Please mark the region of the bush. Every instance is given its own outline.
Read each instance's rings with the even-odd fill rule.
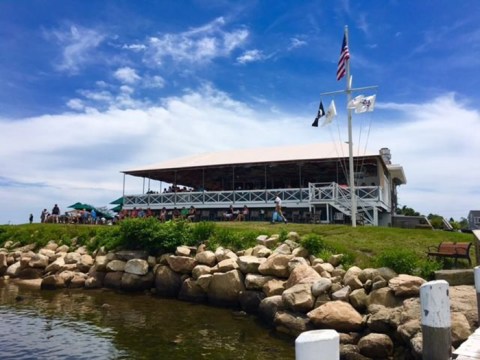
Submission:
[[[378,258],[376,262],[378,267],[388,267],[392,269],[399,274],[407,274],[414,275],[417,267],[418,257],[413,251],[404,249],[396,249],[394,250],[389,250],[382,253]]]
[[[327,251],[331,251],[331,249],[327,246],[325,242],[321,236],[316,234],[308,234],[302,238],[300,242],[303,247],[308,250],[309,253],[315,256],[320,256],[323,252]]]
[[[191,233],[191,240],[189,244],[187,245],[198,245],[201,243],[206,241],[215,233],[216,225],[214,222],[208,222],[202,221],[192,226]]]
[[[219,246],[225,247],[234,251],[245,249],[254,246],[256,243],[257,232],[253,231],[234,231],[230,229],[226,228],[219,228],[211,236],[208,241],[208,248],[213,251]]]

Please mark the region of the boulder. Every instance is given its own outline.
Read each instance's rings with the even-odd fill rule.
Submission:
[[[291,273],[285,286],[287,289],[295,285],[300,284],[312,284],[321,279],[321,276],[312,268],[308,265],[304,264],[305,265],[299,265],[294,268]]]
[[[183,246],[179,246],[176,248],[175,255],[180,256],[190,256],[191,254],[191,249],[187,246],[181,245]]]
[[[225,273],[214,273],[211,279],[208,290],[208,299],[210,303],[221,305],[234,305],[238,304],[238,296],[241,291],[245,291],[244,280],[243,274],[238,270],[232,270]]]
[[[126,262],[121,260],[113,260],[107,263],[106,270],[109,272],[123,272],[125,268]]]
[[[181,275],[164,265],[160,265],[157,269],[155,275],[155,285],[157,293],[162,296],[173,297],[177,297],[178,294],[182,285]]]
[[[257,274],[247,274],[245,278],[245,288],[251,290],[261,290],[266,283],[275,278],[271,276],[265,276]]]
[[[205,251],[199,252],[195,255],[195,259],[199,265],[200,264],[206,265],[210,267],[214,266],[216,263],[216,257],[214,252],[207,250]]]
[[[246,312],[253,314],[257,313],[260,304],[262,300],[266,297],[264,293],[260,291],[246,290],[239,293],[239,301],[241,309]]]
[[[336,291],[331,294],[331,299],[334,300],[346,301],[347,303],[349,300],[349,296],[351,292],[350,286],[347,285]]]
[[[311,285],[307,283],[308,284],[298,284],[291,287],[284,291],[282,295],[282,299],[285,306],[296,312],[306,312],[312,309],[315,303],[315,299],[311,292]]]
[[[258,269],[261,263],[262,263],[266,260],[265,258],[261,258],[254,256],[240,256],[237,261],[240,270],[243,274],[247,274],[252,273],[250,274],[258,273]]]
[[[167,260],[168,264],[173,271],[180,273],[186,274],[191,273],[193,269],[197,264],[197,263],[194,258],[189,257],[185,256],[178,256],[172,255],[167,258]]]
[[[274,319],[276,312],[281,310],[285,310],[285,306],[282,299],[282,295],[274,295],[276,296],[267,297],[263,299],[260,303],[258,310],[259,315],[263,320],[269,324],[273,324]]]
[[[419,296],[420,287],[427,281],[419,277],[405,274],[401,274],[398,276],[390,279],[388,283],[390,288],[394,291],[395,296],[402,297],[406,297]]]
[[[355,310],[350,304],[342,301],[330,301],[307,313],[307,315],[315,326],[322,328],[327,328],[336,330],[342,332],[349,332],[361,330],[363,325],[363,316]]]
[[[262,289],[266,296],[269,297],[277,295],[282,295],[282,294],[285,290],[285,283],[287,282],[274,278],[265,283]]]
[[[239,266],[236,260],[229,258],[226,259],[221,261],[213,268],[212,267],[212,272],[227,272],[233,270],[238,269]]]
[[[362,355],[372,358],[377,359],[386,359],[393,354],[393,342],[388,336],[384,334],[371,333],[359,339],[358,346],[359,350]]]
[[[63,268],[65,264],[64,257],[59,257],[45,268],[45,272],[50,273],[54,273],[59,271]]]
[[[194,302],[205,302],[207,298],[206,294],[202,287],[198,284],[196,280],[192,278],[187,278],[182,284],[178,297],[181,300],[189,301]]]
[[[359,267],[353,266],[347,270],[343,278],[343,281],[345,285],[347,285],[353,290],[362,288],[363,284],[362,283],[359,279],[358,276],[361,272],[362,271]]]
[[[4,274],[6,271],[8,266],[7,261],[8,256],[7,255],[6,253],[0,253],[0,276],[4,275]]]
[[[261,264],[258,269],[259,273],[263,275],[270,275],[282,278],[286,278],[289,276],[288,267],[288,263],[293,257],[292,255],[274,254],[268,257],[266,261]]]
[[[6,275],[7,275],[11,277],[18,277],[18,275],[21,269],[21,264],[19,260],[11,265],[6,269]]]
[[[65,255],[65,263],[68,264],[77,264],[80,260],[82,255],[76,252],[70,252]]]
[[[295,268],[300,265],[305,265],[309,266],[310,265],[308,261],[305,258],[296,256],[292,254],[295,257],[291,259],[288,263],[288,269],[290,274],[293,270]]]
[[[130,274],[142,276],[147,274],[148,272],[149,266],[147,261],[142,259],[132,259],[127,261],[124,270],[125,272]]]
[[[148,252],[143,250],[123,250],[115,252],[115,258],[126,262],[132,259],[140,259],[147,260],[148,256]]]
[[[49,257],[45,255],[39,254],[35,254],[30,260],[28,264],[29,267],[35,268],[44,269],[48,266],[49,262]]]
[[[82,272],[87,273],[93,265],[95,263],[94,262],[93,258],[89,255],[87,254],[82,254],[80,260],[77,264],[77,269]]]
[[[321,278],[317,280],[312,284],[312,292],[313,296],[317,297],[321,295],[321,294],[328,293],[332,285],[332,283],[331,279],[325,278]]]
[[[154,277],[153,273],[149,272],[143,275],[136,274],[127,272],[124,272],[121,281],[121,289],[128,291],[140,291],[147,290],[152,288],[154,283]],[[137,259],[131,259],[126,263],[132,261]],[[138,259],[136,260],[147,262],[144,260]]]
[[[207,292],[212,278],[213,276],[210,274],[206,274],[198,277],[198,279],[196,279],[198,286],[200,286],[204,292]]]
[[[211,267],[210,267],[206,265],[198,265],[194,267],[192,271],[192,276],[194,279],[198,279],[199,277],[203,275],[210,274],[211,272]]]
[[[119,289],[121,288],[122,278],[122,277],[124,273],[122,271],[118,271],[114,272],[112,271],[107,273],[106,274],[104,280],[104,287],[108,288]]]
[[[100,271],[107,271],[107,269],[106,267],[109,261],[107,258],[107,256],[96,256],[94,264],[95,265],[97,270]]]
[[[367,307],[372,304],[376,304],[381,305],[388,307],[396,307],[402,305],[402,299],[395,297],[394,293],[392,289],[388,287],[384,287],[377,290],[373,290],[369,295],[367,301]]]
[[[273,320],[275,327],[277,331],[283,333],[296,337],[303,332],[308,331],[313,329],[313,328],[309,321],[309,318],[303,314],[300,314],[287,311],[278,311],[275,315]]]

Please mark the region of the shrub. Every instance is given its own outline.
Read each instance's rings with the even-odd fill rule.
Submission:
[[[376,262],[378,267],[388,267],[392,269],[396,272],[400,274],[408,274],[413,275],[417,267],[418,260],[417,256],[413,251],[405,249],[396,249],[394,250],[388,250],[382,253],[378,258]]]
[[[320,256],[322,252],[331,250],[326,244],[322,237],[320,235],[311,233],[307,235],[302,238],[300,242],[303,247],[308,250],[309,253],[316,256]]]
[[[187,245],[197,245],[209,239],[214,233],[216,228],[216,224],[214,222],[210,222],[202,221],[192,226],[191,233],[191,240],[189,244]]]

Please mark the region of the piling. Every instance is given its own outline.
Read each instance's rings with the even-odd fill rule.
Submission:
[[[449,284],[444,280],[438,280],[425,283],[420,288],[421,314],[421,318],[423,342],[423,360],[447,360],[451,359],[452,344],[451,335],[451,322],[449,292]]]

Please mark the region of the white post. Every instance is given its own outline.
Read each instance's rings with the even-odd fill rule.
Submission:
[[[307,331],[300,334],[295,341],[295,348],[296,360],[317,360],[321,359],[338,360],[340,359],[340,343],[339,334],[334,330],[313,330],[311,331]]]
[[[449,293],[449,284],[444,280],[438,280],[425,283],[420,288],[421,314],[421,318],[423,341],[423,360],[447,360],[451,359],[451,323]]]
[[[477,300],[477,312],[479,324],[480,322],[480,266],[476,266],[474,269],[474,276],[476,292]]]
[[[346,86],[347,102],[348,124],[348,134],[349,156],[349,176],[350,182],[351,204],[351,219],[352,227],[356,227],[356,219],[357,207],[355,189],[354,169],[353,150],[352,127],[352,118],[351,109],[348,109],[348,104],[351,99],[351,88],[350,65],[350,61],[348,58],[346,61]],[[345,35],[347,47],[349,43],[348,36],[348,26],[345,26]]]

